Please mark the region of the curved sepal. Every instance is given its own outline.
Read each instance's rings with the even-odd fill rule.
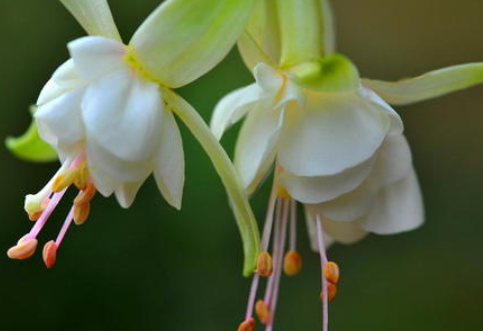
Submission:
[[[245,30],[238,40],[238,48],[243,59],[249,70],[253,70],[258,63],[266,63],[275,67],[278,66],[280,55],[280,36],[278,22],[276,0],[263,0],[258,3],[245,28]]]
[[[479,62],[453,66],[429,72],[417,77],[394,82],[389,82],[367,79],[362,80],[362,84],[373,90],[387,102],[394,105],[405,105],[437,97],[463,89],[483,83],[483,62]]]
[[[160,5],[146,20],[135,33],[130,42],[133,51],[148,72],[169,87],[174,88],[183,86],[195,80],[210,70],[224,58],[241,34],[255,4],[255,0],[205,0],[201,1],[185,0],[167,0]]]
[[[107,0],[60,0],[60,1],[76,19],[88,34],[101,36],[113,39],[121,42],[121,37],[115,24]]]
[[[290,68],[289,72],[293,74],[295,82],[299,85],[304,87],[323,92],[346,92],[356,90],[360,85],[360,79],[358,71],[354,64],[349,59],[342,55],[338,54],[334,54],[323,58],[319,60],[305,63]]]
[[[202,146],[212,162],[224,185],[230,200],[230,204],[234,213],[243,243],[245,257],[244,274],[247,276],[251,275],[255,269],[257,259],[260,252],[260,236],[257,223],[245,193],[238,174],[225,151],[196,110],[188,103],[174,92],[169,89],[163,89],[163,95],[169,107],[184,123]]]
[[[57,160],[57,153],[52,147],[40,138],[35,120],[33,119],[27,131],[21,137],[8,137],[6,140],[6,147],[17,157],[26,161],[35,162],[49,162]]]

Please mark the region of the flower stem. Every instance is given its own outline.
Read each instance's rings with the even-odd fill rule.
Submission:
[[[285,0],[278,2],[278,11],[280,26],[282,51],[280,63],[282,68],[287,68],[300,63],[317,60],[322,57],[323,45],[322,27],[320,23],[322,14],[320,0]]]
[[[168,105],[173,111],[184,123],[202,146],[205,151],[211,160],[227,191],[243,242],[245,258],[244,271],[244,276],[250,276],[255,269],[258,256],[260,252],[260,236],[257,223],[250,206],[239,176],[226,152],[211,132],[209,128],[197,111],[182,98],[169,89],[163,88],[163,94]]]

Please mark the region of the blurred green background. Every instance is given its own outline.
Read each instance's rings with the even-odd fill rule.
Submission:
[[[90,219],[84,226],[71,229],[59,253],[56,267],[48,271],[42,264],[40,252],[27,261],[13,261],[0,253],[0,330],[7,330],[203,330],[235,330],[244,314],[249,281],[241,276],[242,252],[237,230],[223,188],[208,159],[192,136],[183,128],[187,165],[187,178],[182,212],[175,211],[162,200],[152,181],[143,187],[133,207],[123,211],[113,199],[96,198]],[[331,306],[331,331],[358,330],[483,330],[483,103],[483,87],[477,87],[432,101],[398,109],[403,117],[424,193],[427,210],[427,223],[422,229],[406,234],[386,237],[372,236],[353,246],[334,246],[328,253],[342,267],[343,277],[338,298]],[[396,79],[457,63],[483,60],[483,1],[421,0],[394,1],[374,0],[335,0],[334,4],[337,20],[339,50],[352,58],[366,78]],[[0,139],[24,132],[30,120],[28,109],[55,68],[67,58],[66,42],[83,35],[83,31],[57,0],[0,0],[0,30],[2,34],[0,57]],[[24,195],[38,190],[55,171],[57,164],[29,164],[16,159],[2,146],[0,152],[0,248],[5,251],[32,226],[22,209]],[[301,276],[283,280],[276,330],[319,330],[321,317],[318,298],[319,276],[318,257],[309,250],[303,226],[300,222],[300,244],[305,264]],[[220,66],[193,84],[180,91],[207,120],[217,100],[232,89],[250,83],[252,79],[235,50]],[[158,4],[156,0],[133,1],[111,0],[112,10],[125,40]],[[68,207],[65,203],[54,215],[40,238],[42,243],[55,238]],[[266,186],[251,202],[259,219],[264,215],[268,191]],[[232,130],[224,141],[228,151],[232,152],[237,130]]]

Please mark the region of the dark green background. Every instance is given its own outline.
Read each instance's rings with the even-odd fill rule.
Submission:
[[[241,276],[242,256],[240,241],[222,186],[206,156],[191,135],[183,128],[187,178],[182,212],[175,211],[162,200],[152,181],[145,185],[132,208],[123,211],[113,199],[96,198],[90,219],[84,226],[71,229],[59,253],[57,266],[51,270],[44,269],[39,252],[31,259],[23,262],[9,260],[3,252],[0,256],[0,330],[210,330],[235,330],[244,313],[249,281]],[[342,266],[343,277],[339,297],[331,307],[331,329],[335,331],[483,330],[483,86],[408,107],[400,108],[425,196],[428,223],[420,230],[397,236],[372,236],[353,246],[334,246],[328,254]],[[374,0],[336,0],[334,4],[337,16],[338,49],[352,58],[365,77],[395,79],[458,63],[483,60],[483,1],[421,0],[394,1]],[[0,30],[2,37],[0,56],[0,139],[22,133],[29,123],[28,105],[35,101],[40,89],[56,67],[67,58],[65,43],[82,35],[83,31],[58,2],[53,0],[0,0]],[[23,196],[40,188],[54,172],[56,165],[28,164],[13,158],[3,146],[0,150],[0,248],[5,251],[32,226],[22,211]],[[311,253],[301,224],[300,239],[305,265],[301,276],[282,280],[281,302],[276,330],[320,330],[318,257]],[[207,120],[216,101],[229,91],[253,81],[234,51],[217,69],[180,91]],[[126,40],[159,1],[151,0],[136,1],[112,0],[111,5],[120,29]],[[42,243],[55,237],[68,208],[64,203],[40,236]],[[268,193],[266,187],[252,199],[255,212],[262,219]],[[231,153],[236,134],[232,130],[223,143]]]

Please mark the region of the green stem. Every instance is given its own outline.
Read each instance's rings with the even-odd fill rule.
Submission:
[[[322,13],[321,9],[320,0],[284,0],[278,2],[278,11],[280,27],[282,52],[281,57],[280,64],[282,68],[287,68],[303,62],[318,60],[322,57],[323,39],[321,20]]]
[[[243,242],[245,257],[244,272],[245,276],[251,275],[255,268],[260,249],[260,237],[257,223],[250,206],[239,176],[226,152],[213,135],[208,127],[196,110],[183,99],[171,90],[167,89],[163,89],[163,94],[169,106],[184,123],[203,147],[205,151],[210,158],[224,185],[228,193]]]

